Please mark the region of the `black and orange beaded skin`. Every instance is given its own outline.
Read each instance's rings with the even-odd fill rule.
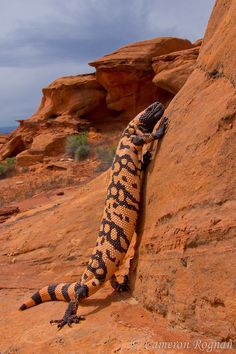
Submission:
[[[52,284],[43,288],[35,293],[32,297],[21,306],[19,310],[24,310],[43,302],[56,300],[69,302],[81,298],[88,297],[97,291],[105,281],[112,278],[119,267],[126,253],[135,230],[138,217],[140,198],[143,145],[163,136],[167,122],[167,118],[163,119],[157,131],[153,132],[153,128],[164,112],[164,108],[161,103],[156,102],[140,113],[130,122],[124,131],[119,142],[113,162],[111,170],[111,176],[107,191],[107,193],[103,215],[97,241],[87,266],[81,278],[80,282],[68,283]],[[75,309],[72,315],[75,315]]]

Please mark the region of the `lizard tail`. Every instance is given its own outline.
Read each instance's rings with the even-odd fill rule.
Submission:
[[[32,297],[25,302],[20,306],[19,310],[23,311],[29,308],[48,301],[64,301],[69,302],[75,298],[75,294],[77,290],[81,285],[77,282],[73,282],[75,283],[66,283],[52,284],[48,286],[44,287],[31,296]]]

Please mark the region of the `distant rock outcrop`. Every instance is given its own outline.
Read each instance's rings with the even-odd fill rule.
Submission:
[[[114,113],[107,109],[105,102],[106,90],[95,80],[95,74],[72,76],[60,78],[51,83],[48,87],[43,89],[43,95],[40,106],[34,115],[26,120],[19,120],[20,125],[11,135],[7,144],[4,144],[0,150],[0,155],[2,159],[17,155],[16,163],[20,166],[30,165],[38,162],[42,162],[45,156],[55,156],[65,152],[65,140],[68,135],[75,133],[88,127],[89,123],[84,117],[90,116],[92,120],[98,120],[105,116],[111,119]],[[93,114],[96,109],[97,115]]]
[[[6,144],[7,140],[8,140],[8,136],[10,135],[6,134],[1,134],[0,132],[0,148],[1,150],[2,145]]]
[[[105,101],[106,91],[97,81],[94,74],[87,74],[83,75],[64,77],[57,79],[47,87],[43,89],[43,96],[42,101],[38,110],[31,118],[31,121],[43,120],[47,122],[51,120],[53,126],[70,126],[77,129],[80,122],[78,119],[89,113],[94,109],[102,105],[106,108]]]

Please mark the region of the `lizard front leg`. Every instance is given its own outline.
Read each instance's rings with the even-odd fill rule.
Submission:
[[[157,140],[163,137],[167,129],[168,125],[168,118],[166,117],[164,117],[161,121],[159,126],[157,130],[153,133],[152,133],[154,140]]]
[[[168,124],[168,119],[169,118],[165,117],[161,120],[161,122],[158,128],[155,132],[151,133],[143,133],[139,131],[138,131],[136,135],[131,135],[131,140],[134,145],[138,146],[142,146],[151,142],[155,140],[157,140],[163,137],[167,128]]]

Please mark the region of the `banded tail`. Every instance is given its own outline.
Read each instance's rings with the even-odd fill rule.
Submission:
[[[65,283],[53,284],[44,287],[32,295],[32,297],[20,306],[19,310],[23,311],[29,308],[48,301],[63,301],[70,302],[70,301],[75,299],[75,294],[76,292],[81,286],[79,282],[75,282],[73,283]]]

